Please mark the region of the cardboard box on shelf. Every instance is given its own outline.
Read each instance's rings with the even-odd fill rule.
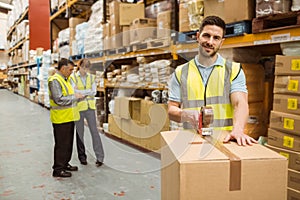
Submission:
[[[299,95],[300,93],[299,83],[300,81],[300,76],[275,76],[274,85],[274,93],[279,94],[292,94]]]
[[[270,120],[270,128],[282,131],[286,133],[294,134],[299,136],[300,134],[300,115],[291,114],[280,112],[275,111],[271,111]]]
[[[140,120],[140,119],[141,99],[132,97],[115,97],[114,110],[115,115],[116,115],[124,119],[130,119],[138,121]]]
[[[255,16],[255,1],[251,0],[232,0],[228,1],[212,0],[204,0],[204,15],[205,17],[209,15],[215,15],[220,17],[224,19],[225,23],[229,23],[234,22],[246,20],[252,20]]]
[[[165,12],[158,13],[157,18],[157,29],[158,27],[157,34],[157,38],[162,38],[171,37],[171,11],[163,11]]]
[[[273,101],[273,110],[276,111],[288,113],[293,114],[298,114],[300,113],[300,109],[299,105],[300,101],[300,96],[294,95],[276,94],[274,94]]]
[[[122,37],[123,41],[121,42],[123,42],[123,46],[125,47],[130,45],[130,26],[122,26],[122,35],[123,39]]]
[[[114,49],[122,47],[122,34],[115,34],[117,35],[112,35],[110,38],[111,45],[111,49]]]
[[[145,16],[145,11],[144,4],[123,3],[122,3],[119,6],[120,25],[130,25],[130,24],[134,19],[139,18],[144,18]]]
[[[268,140],[268,144],[266,144],[267,147],[280,154],[281,155],[285,156],[288,160],[288,168],[291,169],[300,171],[300,166],[299,162],[300,158],[300,152],[293,151],[277,147],[270,144]]]
[[[290,188],[288,188],[287,195],[287,200],[299,200],[300,198],[300,191],[295,190]]]
[[[268,144],[277,147],[294,151],[296,151],[300,152],[300,136],[298,136],[290,134],[280,131],[275,130],[271,128],[269,128],[268,131]]]
[[[111,27],[111,26],[110,22],[106,22],[108,23],[103,24],[103,38],[108,37],[112,36],[111,35],[111,31],[110,33]]]
[[[208,200],[225,199],[237,200],[244,199],[267,200],[265,199],[280,200],[285,199],[287,194],[287,159],[275,152],[261,145],[257,144],[247,147],[239,146],[233,142],[227,144],[223,144],[224,132],[214,132],[214,137],[216,137],[218,142],[212,145],[195,133],[187,130],[175,131],[162,132],[161,169],[161,199],[170,200],[199,199],[199,198]]]
[[[86,21],[86,19],[76,17],[73,17],[69,18],[69,27],[72,28],[76,28],[77,25],[82,23]]]
[[[130,42],[131,44],[139,42],[143,42],[143,41],[152,39],[156,39],[157,35],[156,19],[146,18],[142,19],[135,19],[130,26]]]
[[[179,8],[179,32],[186,32],[190,31],[189,23],[188,10],[188,3],[186,2],[182,2],[184,3],[180,3]]]
[[[300,172],[295,170],[289,169],[288,172],[288,187],[292,189],[294,189],[298,191],[300,190]]]
[[[288,56],[276,55],[275,64],[275,75],[291,75],[295,76],[296,75],[300,75],[300,56]]]
[[[109,133],[119,138],[122,138],[121,121],[121,118],[115,115],[113,115],[109,114],[108,118],[109,128]]]

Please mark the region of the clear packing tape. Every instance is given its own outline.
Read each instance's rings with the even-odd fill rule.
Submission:
[[[203,0],[193,0],[188,2],[188,10],[189,22],[189,26],[191,30],[198,30],[202,21],[204,17],[204,4]]]

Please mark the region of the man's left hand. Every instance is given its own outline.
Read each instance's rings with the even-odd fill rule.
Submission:
[[[243,146],[257,144],[258,142],[256,140],[249,136],[243,133],[236,132],[232,131],[231,133],[226,136],[223,142],[226,143],[233,139],[235,139],[237,141],[238,145]]]

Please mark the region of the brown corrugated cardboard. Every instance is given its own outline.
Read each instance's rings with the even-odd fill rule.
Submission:
[[[145,11],[144,4],[137,4],[121,3],[119,8],[120,12],[119,13],[120,21],[120,25],[130,25],[130,24],[134,19],[139,18],[144,18],[145,16]]]
[[[288,187],[299,191],[300,189],[300,172],[298,171],[289,169],[288,172]]]
[[[157,36],[156,19],[146,18],[142,19],[135,19],[130,26],[130,43],[142,42],[146,40],[156,39]]]
[[[295,114],[299,114],[300,112],[300,96],[292,95],[286,95],[278,94],[274,94],[273,103],[273,110],[276,111],[288,113]]]
[[[226,23],[237,22],[237,21],[248,20],[252,20],[252,19],[255,15],[255,1],[251,0],[232,0],[228,1],[212,0],[204,0],[204,7],[205,7],[204,11],[204,15],[205,17],[209,15],[215,15],[219,16],[224,19]]]
[[[286,149],[300,152],[300,136],[298,136],[282,132],[274,130],[275,129],[268,129],[268,144],[278,147]]]
[[[123,139],[131,143],[136,145],[141,146],[141,132],[142,134],[145,130],[145,127],[138,122],[130,119],[123,119],[122,117],[121,121],[122,126],[121,124],[122,132],[122,139]]]
[[[300,56],[288,56],[276,55],[275,66],[275,75],[291,75],[295,76],[296,75],[300,75]]]
[[[158,27],[157,34],[157,38],[160,38],[171,37],[171,30],[170,32],[171,26],[171,11],[163,11],[165,12],[158,13],[157,18],[157,29]]]
[[[295,94],[299,95],[300,93],[299,84],[300,80],[300,76],[275,76],[274,87],[274,93],[287,94]]]
[[[111,36],[111,31],[110,33],[111,27],[111,26],[110,22],[106,22],[108,23],[103,24],[103,38]]]
[[[137,98],[129,97],[115,97],[114,108],[114,114],[124,119],[132,119],[137,121],[141,120],[140,119],[141,99]]]
[[[264,200],[268,199],[277,200],[282,200],[286,198],[287,192],[287,159],[273,151],[263,146],[258,144],[246,147],[239,146],[235,143],[224,144],[218,143],[220,148],[222,146],[227,150],[227,154],[219,150],[195,133],[186,130],[184,131],[174,131],[162,132],[161,169],[161,188],[162,194],[161,199],[166,200],[179,200],[194,199],[217,200],[249,200],[253,199],[258,200]],[[241,160],[234,161],[229,159],[233,155]],[[240,188],[230,187],[230,183],[240,186]],[[241,180],[240,184],[232,179]],[[223,134],[219,141],[225,139]],[[214,136],[219,135],[215,131]]]
[[[286,133],[294,134],[299,136],[300,134],[300,115],[297,115],[280,112],[275,111],[271,111],[270,122],[270,128],[276,129],[282,131]]]
[[[291,151],[286,149],[284,149],[270,145],[270,142],[268,141],[267,147],[273,150],[281,155],[285,156],[288,160],[288,168],[291,169],[300,171],[300,152]]]
[[[190,31],[189,23],[188,10],[188,3],[186,2],[182,3],[180,3],[179,8],[179,32],[185,32]]]
[[[121,118],[115,115],[113,115],[109,114],[108,120],[109,126],[109,133],[119,138],[122,138],[121,121]]]
[[[130,45],[130,26],[124,26],[126,25],[122,26],[122,33],[123,39],[122,43],[123,41],[123,46],[125,47]]]
[[[118,1],[113,1],[109,3],[109,11],[110,15],[117,14],[119,13],[119,5],[122,3]],[[116,19],[119,20],[119,18]]]
[[[290,188],[288,188],[287,195],[287,200],[300,200],[300,191],[295,190]]]
[[[162,123],[164,124],[163,127],[169,127],[169,121],[167,109],[167,105],[165,104],[156,104],[151,101],[145,100],[141,100],[141,116],[140,120],[142,124],[148,125],[151,123],[151,119],[154,119],[159,118]]]
[[[71,28],[75,28],[77,25],[82,23],[86,21],[86,19],[74,17],[70,17],[72,18],[69,18],[69,27]]]
[[[122,47],[122,34],[115,34],[117,35],[112,35],[110,38],[111,45],[111,49],[114,49]]]

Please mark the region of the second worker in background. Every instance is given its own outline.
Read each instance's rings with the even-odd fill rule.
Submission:
[[[95,111],[96,107],[95,97],[97,90],[96,92],[95,76],[89,73],[90,63],[89,59],[83,59],[79,61],[78,67],[76,72],[72,74],[72,84],[74,88],[75,92],[79,93],[85,96],[85,98],[78,102],[78,109],[80,113],[80,121],[75,121],[76,129],[76,140],[78,156],[81,164],[87,165],[87,156],[85,152],[84,137],[84,119],[88,120],[87,121],[92,138],[93,148],[96,158],[96,166],[99,167],[103,164],[104,156],[104,152],[101,139],[97,128],[96,121],[96,115]]]

